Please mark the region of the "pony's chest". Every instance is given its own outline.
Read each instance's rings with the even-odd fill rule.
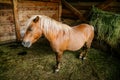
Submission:
[[[69,43],[68,39],[65,39],[59,38],[57,39],[52,42],[50,42],[51,48],[52,46],[53,51],[57,52],[67,50],[68,43]]]

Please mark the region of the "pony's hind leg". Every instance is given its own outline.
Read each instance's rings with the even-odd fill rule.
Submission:
[[[79,58],[83,60],[86,59],[86,55],[87,53],[89,48],[87,47],[86,42],[82,49],[82,51],[79,56]]]
[[[79,58],[82,59],[86,59],[86,55],[88,51],[88,50],[91,46],[92,41],[94,37],[94,33],[91,33],[91,35],[88,40],[84,45],[83,48],[83,52],[81,52]]]

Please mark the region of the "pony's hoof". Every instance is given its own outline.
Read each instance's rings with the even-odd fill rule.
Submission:
[[[59,71],[59,69],[55,69],[55,73],[58,73]]]
[[[82,60],[86,60],[88,58],[84,57],[83,58]]]
[[[79,59],[84,60],[88,58],[85,57],[79,56]]]
[[[84,57],[80,56],[79,55],[79,59],[82,59]]]

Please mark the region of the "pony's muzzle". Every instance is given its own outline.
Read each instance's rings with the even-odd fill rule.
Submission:
[[[23,41],[22,44],[24,47],[28,47],[28,49],[31,45],[31,44],[28,40],[28,42]]]

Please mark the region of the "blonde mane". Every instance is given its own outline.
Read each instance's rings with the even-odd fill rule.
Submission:
[[[57,21],[51,18],[44,15],[43,15],[35,15],[31,17],[28,22],[27,26],[29,26],[32,20],[36,18],[38,16],[39,16],[40,20],[39,19],[40,27],[47,33],[47,32],[51,32],[55,34],[56,34],[60,31],[68,32],[71,28],[71,27],[67,25]],[[43,29],[43,28],[44,28],[45,29]]]

